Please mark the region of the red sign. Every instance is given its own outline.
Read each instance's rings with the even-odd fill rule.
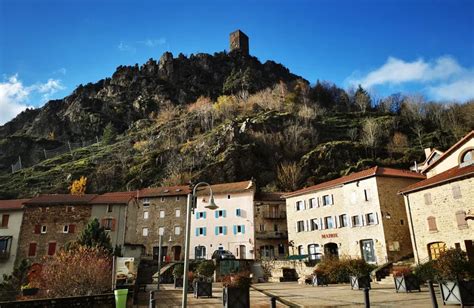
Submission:
[[[329,234],[323,234],[321,235],[323,239],[324,238],[337,238],[338,236],[338,234],[336,233],[331,233]]]

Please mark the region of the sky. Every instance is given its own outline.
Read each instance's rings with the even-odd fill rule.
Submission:
[[[28,107],[40,107],[49,100],[67,96],[79,85],[110,77],[119,65],[143,64],[150,58],[159,59],[163,52],[170,51],[176,56],[180,54],[213,53],[229,49],[228,37],[230,32],[240,29],[250,37],[250,53],[261,61],[272,60],[281,63],[313,84],[318,80],[331,82],[345,89],[361,85],[378,98],[395,93],[420,94],[431,100],[442,102],[463,102],[474,97],[474,0],[398,0],[333,0],[217,1],[63,0],[0,0],[0,126]]]

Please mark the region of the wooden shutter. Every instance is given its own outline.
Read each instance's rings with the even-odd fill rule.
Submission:
[[[69,233],[74,233],[75,231],[75,224],[70,224],[69,227]]]
[[[37,224],[38,225],[35,225],[34,229],[34,233],[36,234],[40,234],[41,232],[41,225]]]
[[[31,243],[29,244],[28,255],[29,257],[33,257],[36,256],[36,252],[37,244],[35,243]]]
[[[466,212],[461,210],[456,212],[456,218],[457,224],[459,229],[464,229],[468,227],[467,222],[465,218],[466,218]]]
[[[9,218],[9,214],[3,214],[2,219],[2,225],[0,226],[4,227],[8,227]]]
[[[48,243],[48,255],[51,256],[55,254],[56,250],[56,242],[51,242],[53,243]]]
[[[437,231],[436,220],[437,219],[433,216],[431,216],[427,218],[428,225],[429,231]]]
[[[116,225],[116,219],[112,219],[111,222],[112,222],[111,225],[111,231],[115,231]]]

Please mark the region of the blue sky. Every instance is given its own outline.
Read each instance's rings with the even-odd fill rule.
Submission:
[[[474,1],[445,0],[441,1],[376,0],[354,1],[199,1],[25,0],[0,0],[0,125],[28,106],[40,106],[49,99],[66,97],[78,84],[92,82],[110,76],[118,65],[142,64],[150,58],[158,59],[164,51],[170,51],[176,56],[181,52],[186,55],[202,52],[211,53],[228,49],[228,33],[239,28],[250,36],[250,52],[262,61],[275,60],[313,83],[318,79],[333,82],[345,89],[360,83],[369,88],[374,95],[381,97],[395,92],[420,93],[431,99],[441,101],[464,101],[474,97]]]

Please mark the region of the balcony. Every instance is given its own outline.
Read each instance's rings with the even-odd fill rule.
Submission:
[[[288,239],[288,235],[287,231],[257,231],[256,234],[256,239],[264,240],[265,239]]]
[[[263,218],[266,219],[286,219],[286,212],[282,211],[264,211],[263,214]]]

